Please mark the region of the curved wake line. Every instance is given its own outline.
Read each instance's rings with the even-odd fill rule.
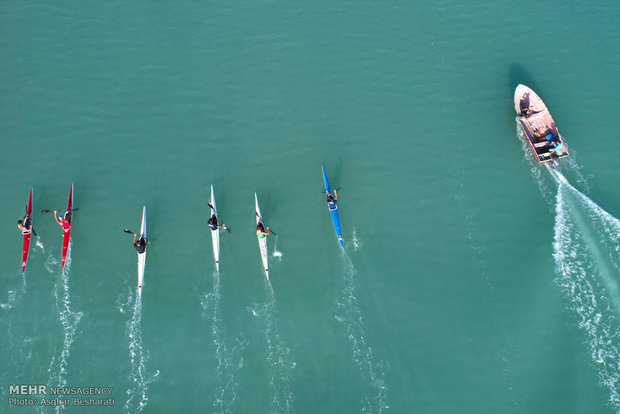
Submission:
[[[146,363],[148,360],[148,351],[144,350],[142,342],[141,329],[141,317],[142,307],[141,296],[136,294],[134,305],[134,311],[131,319],[127,324],[127,329],[129,341],[130,365],[130,380],[132,385],[126,392],[128,398],[124,408],[128,413],[141,412],[147,404],[148,400],[148,385],[159,375],[159,371],[156,371],[152,378],[148,378],[146,372]]]
[[[65,267],[61,270],[54,287],[54,296],[56,300],[56,306],[64,334],[63,348],[60,354],[52,358],[48,371],[50,376],[49,381],[50,386],[62,387],[66,386],[66,379],[68,362],[71,346],[74,340],[78,324],[83,316],[82,312],[71,311],[71,305],[69,279],[71,272],[71,258],[72,242],[70,239],[66,258]],[[60,405],[56,407],[56,413],[65,408],[64,405]]]
[[[384,379],[389,364],[383,361],[376,362],[371,347],[366,343],[363,318],[357,303],[355,281],[356,270],[351,260],[342,248],[342,255],[344,266],[342,297],[336,301],[337,309],[340,315],[336,314],[336,319],[344,325],[346,336],[352,346],[353,359],[360,371],[362,377],[373,390],[374,396],[366,394],[362,397],[363,411],[380,413],[389,408],[387,400],[388,389]]]
[[[584,194],[575,188],[568,182],[564,176],[556,171],[551,170],[552,176],[561,184],[567,187],[572,193],[578,197],[587,211],[591,220],[603,230],[601,230],[609,239],[606,246],[611,248],[616,254],[611,257],[614,264],[620,263],[620,220],[613,216]],[[616,266],[616,270],[620,271],[620,267]]]
[[[236,401],[238,384],[235,375],[235,368],[233,362],[233,355],[235,348],[231,354],[226,345],[222,331],[222,322],[220,316],[220,305],[221,301],[220,284],[220,277],[219,272],[214,271],[213,278],[214,282],[212,291],[204,296],[201,302],[203,309],[203,316],[207,318],[211,325],[211,331],[213,338],[212,342],[215,347],[215,355],[217,360],[216,375],[218,385],[216,389],[213,404],[214,412],[221,413],[229,413],[234,412],[234,405]]]
[[[616,282],[620,268],[620,221],[604,210],[588,197],[574,187],[560,171],[545,164],[558,189],[554,200],[549,199],[552,189],[549,182],[543,173],[544,169],[532,159],[529,147],[517,122],[517,134],[522,143],[524,154],[531,166],[532,175],[546,200],[554,207],[555,217],[553,251],[556,272],[559,276],[557,282],[570,301],[569,308],[575,311],[579,318],[579,327],[586,333],[586,343],[596,366],[600,382],[608,391],[610,405],[620,414],[620,334],[619,330],[620,300],[620,290]],[[561,165],[570,174],[588,191],[589,185],[579,170],[581,168],[572,156],[562,161]]]
[[[264,323],[263,329],[265,334],[267,356],[266,357],[270,373],[269,384],[269,388],[271,396],[270,409],[273,413],[291,412],[294,400],[294,395],[290,389],[290,376],[291,372],[296,366],[292,358],[290,349],[285,345],[281,339],[277,328],[276,317],[276,303],[275,294],[269,281],[266,279],[267,295],[266,301],[262,304],[254,304],[247,309],[255,316],[262,319]]]
[[[620,412],[620,337],[618,333],[619,326],[616,312],[611,308],[615,305],[605,296],[610,294],[610,287],[601,268],[601,263],[593,258],[591,242],[585,237],[579,223],[572,214],[565,198],[564,189],[568,188],[572,191],[577,191],[566,182],[561,181],[556,200],[556,211],[555,234],[553,246],[556,268],[560,276],[559,283],[571,302],[571,308],[576,311],[580,319],[579,326],[587,334],[587,343],[591,356],[597,367],[600,382],[606,387],[609,393],[609,401],[616,411]],[[617,225],[619,221],[605,212],[600,218],[611,219],[610,225]],[[600,285],[599,280],[603,280],[606,286]]]

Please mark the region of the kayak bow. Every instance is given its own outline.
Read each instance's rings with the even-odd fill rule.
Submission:
[[[267,279],[269,279],[268,266],[268,258],[267,241],[266,236],[262,238],[258,238],[258,242],[261,255],[262,262],[265,273]],[[262,221],[262,215],[260,210],[258,200],[255,192],[255,208],[256,224]],[[264,227],[264,222],[263,225]]]
[[[330,212],[334,226],[340,245],[343,246],[343,240],[340,223],[337,209],[337,205],[333,209],[329,208],[329,203],[328,208]],[[325,190],[327,194],[333,194],[329,184],[328,179],[323,166],[322,165],[323,176],[324,180]]]

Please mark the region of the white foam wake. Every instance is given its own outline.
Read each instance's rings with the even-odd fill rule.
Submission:
[[[221,293],[220,292],[220,277],[219,272],[214,271],[213,280],[213,287],[212,291],[204,296],[201,302],[203,309],[203,316],[207,318],[211,325],[211,331],[215,348],[215,354],[217,361],[216,373],[217,383],[213,404],[214,412],[221,413],[229,413],[234,412],[234,405],[237,398],[237,392],[238,384],[235,375],[237,365],[233,363],[235,348],[230,352],[224,337],[220,312]]]
[[[10,310],[16,302],[17,296],[17,292],[14,290],[8,290],[7,295],[7,302],[5,303],[0,303],[0,307],[1,309]]]
[[[596,365],[600,382],[605,386],[609,393],[609,401],[616,411],[620,413],[620,292],[617,282],[620,272],[620,258],[618,245],[620,234],[620,221],[608,213],[582,193],[577,190],[558,171],[550,170],[559,185],[556,200],[556,214],[553,246],[556,269],[560,277],[558,282],[570,301],[570,306],[579,316],[579,327],[585,332],[588,346],[592,359]]]
[[[141,328],[142,296],[136,294],[132,318],[127,322],[127,330],[129,341],[130,369],[130,387],[126,390],[127,400],[124,408],[126,412],[131,413],[141,412],[147,404],[148,400],[148,385],[159,376],[159,371],[156,371],[154,375],[150,376],[146,373],[146,365],[149,358],[148,351],[143,348]]]
[[[283,255],[281,251],[277,250],[278,237],[276,235],[272,257],[277,258],[278,258],[280,261]]]
[[[354,251],[356,252],[360,250],[362,246],[362,242],[360,238],[358,236],[355,228],[353,228],[353,231],[351,239],[351,244]]]
[[[277,312],[275,294],[269,281],[266,281],[266,293],[267,297],[265,302],[261,304],[254,304],[246,309],[263,322],[263,329],[265,336],[267,354],[266,358],[269,370],[270,411],[274,413],[291,413],[293,406],[294,396],[290,388],[290,378],[291,372],[296,365],[292,358],[290,349],[284,343],[281,339],[277,327],[276,314]]]
[[[389,408],[387,400],[388,389],[384,378],[389,365],[386,361],[376,361],[371,347],[366,343],[363,317],[357,303],[356,290],[356,270],[351,260],[342,248],[342,255],[344,268],[343,277],[343,287],[341,296],[336,302],[338,314],[334,317],[343,324],[347,338],[351,344],[353,353],[353,359],[360,371],[362,377],[373,391],[363,395],[362,408],[363,412],[372,413],[381,413]]]
[[[84,313],[71,310],[70,286],[69,285],[71,270],[71,258],[72,242],[70,239],[64,268],[61,269],[56,281],[54,288],[54,294],[56,307],[63,330],[64,336],[63,347],[60,353],[52,358],[48,369],[50,386],[62,387],[66,386],[66,378],[71,346],[74,341],[78,325]],[[56,413],[65,408],[64,405],[60,405],[56,407]]]
[[[36,239],[36,247],[38,247],[41,251],[43,253],[45,252],[45,248],[43,244],[40,240],[40,237],[37,236]]]

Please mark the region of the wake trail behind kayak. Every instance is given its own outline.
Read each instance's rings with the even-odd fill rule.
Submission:
[[[22,316],[28,313],[22,300],[25,295],[27,286],[24,276],[21,271],[16,269],[15,273],[17,281],[7,291],[6,298],[6,302],[0,303],[0,330],[4,333],[0,342],[0,349],[4,350],[0,356],[0,364],[3,368],[0,374],[0,383],[6,384],[18,382],[20,377],[24,375],[25,368],[31,365],[29,362],[32,356],[32,339],[24,335],[24,329],[30,324],[24,323]],[[0,394],[5,400],[9,398],[9,388],[2,387]],[[13,373],[8,379],[9,373]]]
[[[253,304],[247,308],[253,315],[261,320],[263,324],[262,327],[265,337],[267,355],[266,358],[268,365],[269,373],[270,407],[270,411],[274,413],[291,413],[294,400],[294,396],[290,388],[290,380],[291,372],[296,365],[292,358],[290,349],[284,343],[281,338],[278,330],[276,317],[277,311],[275,294],[269,281],[265,279],[266,287],[266,299],[264,303],[260,304]]]
[[[142,341],[141,323],[142,311],[142,297],[136,293],[132,318],[127,323],[127,330],[129,341],[130,371],[130,380],[131,384],[126,393],[128,398],[124,408],[126,412],[130,413],[141,412],[147,404],[148,400],[148,385],[160,375],[158,370],[150,377],[146,372],[146,365],[149,359],[148,351],[144,349]]]
[[[66,386],[67,369],[71,346],[74,341],[78,325],[83,316],[83,312],[78,312],[71,309],[71,304],[70,289],[69,285],[71,272],[71,258],[72,242],[70,239],[68,247],[65,265],[60,271],[54,287],[54,294],[56,307],[63,330],[64,336],[63,347],[60,353],[52,358],[48,369],[49,375],[48,385],[55,387],[62,387]],[[56,407],[56,413],[65,408],[64,405],[60,405]]]
[[[362,406],[363,412],[374,413],[381,413],[389,408],[387,399],[388,389],[385,379],[386,372],[390,365],[383,361],[376,361],[371,347],[366,343],[363,316],[358,306],[356,294],[356,270],[351,260],[344,249],[342,249],[343,269],[343,285],[341,295],[336,301],[337,310],[336,319],[343,324],[346,336],[352,347],[352,357],[358,368],[363,379],[372,391],[363,395]]]
[[[203,316],[210,322],[217,363],[216,371],[215,371],[217,382],[213,404],[214,412],[221,413],[229,413],[234,412],[234,407],[237,397],[237,393],[238,383],[235,374],[242,364],[233,364],[236,354],[236,348],[232,348],[232,353],[227,347],[220,314],[221,310],[220,273],[214,270],[213,275],[213,287],[211,292],[204,295],[201,301],[203,312]]]

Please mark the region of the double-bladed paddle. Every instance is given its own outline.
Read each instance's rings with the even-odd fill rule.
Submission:
[[[46,209],[42,209],[41,212],[44,213],[49,213],[54,211],[54,210]],[[68,210],[72,212],[80,210],[78,209],[80,208],[75,208],[70,210]],[[67,211],[65,210],[55,210],[57,211]]]
[[[125,231],[123,232],[130,234],[135,235],[133,234],[140,236],[139,234],[133,232],[132,230],[126,228],[122,230]],[[155,241],[155,239],[153,238],[147,238],[145,239],[149,242]]]

